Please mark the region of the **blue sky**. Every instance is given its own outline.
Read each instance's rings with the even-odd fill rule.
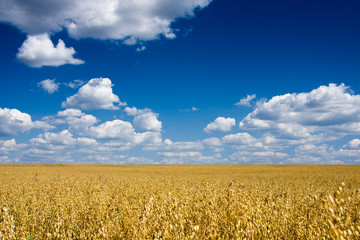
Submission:
[[[50,0],[24,1],[0,0],[0,54],[1,77],[0,100],[0,163],[73,163],[206,164],[251,164],[255,163],[320,164],[360,164],[360,30],[359,1],[257,1],[197,0],[185,1],[155,0],[61,1]]]

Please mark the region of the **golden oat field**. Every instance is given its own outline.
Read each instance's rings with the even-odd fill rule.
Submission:
[[[179,165],[173,166],[165,165],[153,166],[129,165],[0,165],[0,239],[24,239],[28,240],[45,239],[360,239],[360,166],[306,166],[284,165],[193,165],[189,166]]]

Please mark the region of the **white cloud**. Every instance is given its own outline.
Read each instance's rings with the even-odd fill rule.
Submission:
[[[113,39],[129,41],[144,41],[156,39],[161,35],[167,38],[171,39],[176,37],[171,27],[171,23],[178,18],[193,16],[195,8],[205,8],[210,2],[210,0],[194,0],[188,1],[156,0],[152,1],[144,0],[135,1],[129,0],[89,0],[85,1],[77,0],[64,0],[60,2],[52,0],[26,1],[21,1],[3,0],[0,6],[0,21],[4,21],[16,26],[24,32],[32,34],[38,34],[46,32],[58,32],[65,28],[71,37],[78,39],[90,37],[100,39]]]
[[[360,133],[360,95],[355,95],[350,92],[348,87],[343,84],[339,85],[329,84],[329,86],[321,86],[308,93],[288,94],[274,97],[268,101],[261,102],[257,105],[256,109],[243,119],[239,125],[241,129],[248,130],[265,130],[271,132],[281,138],[290,139],[319,139],[319,142],[327,140],[339,138],[349,134],[355,134]]]
[[[12,136],[16,135],[17,132],[24,132],[34,128],[47,130],[53,128],[53,126],[41,121],[32,121],[31,117],[28,113],[23,113],[16,109],[0,108],[0,136]]]
[[[89,132],[93,137],[101,139],[121,139],[130,141],[134,138],[135,133],[134,129],[131,123],[117,119],[112,121],[108,121],[98,126],[96,126],[90,127]]]
[[[112,153],[115,153],[121,151],[125,151],[130,149],[134,146],[133,145],[131,142],[122,140],[111,140],[104,143],[104,144],[97,147],[96,150],[98,152],[102,153],[102,155],[105,153],[107,153],[111,155],[115,155]]]
[[[66,101],[62,103],[62,107],[67,108],[73,108],[85,110],[94,109],[107,109],[114,110],[119,109],[119,107],[127,104],[121,102],[117,95],[113,94],[112,87],[113,86],[111,80],[107,78],[93,78],[86,84],[81,87],[76,94],[67,98]],[[115,102],[118,105],[114,105]]]
[[[150,131],[161,131],[162,126],[162,122],[157,119],[158,115],[150,111],[148,112],[144,112],[136,116],[135,117],[133,121],[134,127],[141,130]]]
[[[137,52],[141,52],[146,50],[146,47],[144,46],[140,46],[142,47],[138,47],[136,50]]]
[[[319,146],[311,144],[304,144],[306,145],[301,145],[295,148],[295,154],[298,156],[302,155],[315,156],[319,156],[323,157],[328,156],[328,152],[329,150],[328,146],[324,144]]]
[[[173,158],[187,158],[200,157],[203,155],[199,152],[187,151],[189,152],[160,152],[159,151],[158,156],[162,157]]]
[[[0,156],[0,163],[3,164],[13,163],[13,161],[11,159],[10,160],[8,156]]]
[[[15,146],[16,146],[16,142],[15,139],[9,139],[11,140],[6,140],[4,141],[0,140],[0,147],[1,151],[4,151]]]
[[[94,139],[83,137],[77,138],[73,138],[73,134],[66,130],[64,130],[58,133],[46,132],[43,134],[39,134],[37,138],[32,138],[30,141],[31,145],[38,147],[35,149],[47,149],[53,151],[58,150],[58,154],[62,154],[60,150],[68,150],[70,149],[76,151],[80,151],[86,148],[95,146],[98,142]]]
[[[230,145],[230,148],[245,151],[277,151],[285,149],[290,147],[302,145],[307,144],[315,144],[319,143],[324,139],[315,137],[312,139],[286,139],[278,138],[270,133],[266,133],[261,136],[257,138],[253,136],[246,132],[241,132],[243,133],[231,134],[222,137],[221,141],[224,146]]]
[[[354,139],[352,140],[343,146],[344,149],[351,149],[360,150],[360,139]]]
[[[352,150],[346,149],[339,149],[341,150],[331,152],[333,161],[341,161],[342,163],[359,164],[360,162],[360,150],[356,150],[350,149]],[[331,162],[330,163],[331,165]]]
[[[162,122],[157,119],[159,114],[153,113],[151,109],[138,109],[134,107],[130,108],[126,106],[125,111],[129,116],[133,116],[135,117],[133,121],[134,127],[139,130],[152,131],[161,131],[162,127]]]
[[[98,144],[96,149],[92,149],[95,151],[106,152],[121,151],[128,150],[133,147],[140,145],[144,148],[148,146],[158,146],[162,144],[161,133],[158,131],[135,132],[133,125],[129,122],[117,119],[112,121],[107,121],[99,125],[94,125],[100,121],[95,116],[83,113],[81,110],[70,108],[59,112],[54,116],[49,116],[45,118],[47,121],[56,124],[67,124],[68,126],[67,133],[71,135],[74,134],[86,137],[89,137],[101,140],[102,144]],[[136,116],[149,112],[149,110],[138,110],[135,108],[127,108],[126,110],[130,115],[133,109]],[[75,139],[78,145],[81,138]],[[38,138],[44,139],[44,137],[42,136]]]
[[[60,66],[66,64],[70,64],[77,65],[85,63],[82,60],[74,58],[73,55],[77,52],[71,47],[67,48],[64,43],[60,38],[56,46],[52,42],[48,34],[41,34],[39,35],[28,35],[27,38],[19,49],[19,51],[17,54],[17,59],[22,62],[23,62],[31,67],[38,68],[45,66]]]
[[[44,134],[40,134],[37,138],[34,138],[30,140],[31,143],[36,145],[37,144],[42,144],[49,145],[47,144],[58,145],[73,145],[74,143],[74,138],[73,140],[72,135],[68,130],[64,130],[58,133],[45,132]]]
[[[235,163],[250,163],[255,164],[253,163],[260,164],[271,164],[280,160],[288,157],[288,154],[280,152],[266,151],[238,151],[229,156],[229,159],[233,161]]]
[[[63,111],[59,111],[57,114],[57,116],[62,117],[79,117],[85,115],[81,110],[77,109],[73,109],[69,108],[70,109],[66,109]]]
[[[79,134],[83,135],[87,133],[90,127],[97,123],[98,123],[99,120],[95,117],[91,115],[85,115],[80,117],[76,117],[70,116],[65,118],[66,121],[69,126],[69,130],[76,132],[78,134]]]
[[[8,140],[0,140],[0,155],[7,155],[12,151],[16,151],[27,146],[26,144],[17,144],[15,139],[12,139]]]
[[[206,145],[211,146],[221,146],[222,144],[221,140],[219,138],[211,137],[213,138],[208,138],[201,141]]]
[[[24,163],[70,163],[74,162],[69,151],[59,151],[60,148],[51,149],[52,146],[46,145],[48,146],[44,145],[42,146],[46,148],[44,149],[40,149],[35,147],[21,152],[20,157],[21,162]]]
[[[256,141],[257,143],[257,139],[247,133],[238,133],[236,134],[232,134],[225,136],[222,138],[222,142],[226,144],[247,145],[250,145],[255,143]]]
[[[42,88],[47,92],[50,94],[54,93],[54,92],[58,91],[59,87],[60,84],[55,82],[55,79],[48,79],[44,80],[38,83],[38,86]]]
[[[332,147],[327,146],[326,144],[318,145],[308,144],[300,145],[295,148],[295,156],[287,159],[283,163],[309,164],[355,164],[360,162],[360,149],[356,147],[357,141],[351,141],[347,144],[346,144],[341,148],[337,150]]]
[[[212,122],[208,124],[204,130],[205,132],[209,133],[213,131],[224,131],[222,132],[230,131],[233,126],[235,126],[235,120],[234,118],[230,118],[218,117]]]
[[[129,108],[131,107],[126,107],[124,110],[128,116],[136,116],[138,112],[137,108],[135,107],[133,107]]]
[[[76,146],[77,146],[81,148],[86,147],[93,146],[98,142],[94,139],[83,137],[81,137],[79,138],[74,139],[76,140]]]
[[[83,113],[81,110],[69,108],[62,111],[60,111],[54,116],[47,116],[43,118],[43,120],[55,125],[60,125],[67,124],[69,127],[69,131],[76,134],[83,135],[87,134],[89,128],[99,122],[99,121],[95,116]]]
[[[74,80],[74,81],[66,83],[64,83],[64,85],[69,87],[73,89],[77,88],[83,85],[84,83],[84,81],[80,80]]]
[[[122,146],[126,145],[128,149],[129,148],[138,145],[142,144],[144,145],[148,144],[153,145],[157,145],[161,143],[161,134],[158,132],[154,132],[146,131],[148,132],[137,133],[131,123],[117,119],[112,121],[108,121],[100,125],[96,126],[92,126],[88,129],[87,134],[98,139],[113,140],[111,139],[118,140],[116,143]]]
[[[220,139],[218,138],[213,137],[211,138],[203,139],[202,141],[204,145],[205,145],[211,149],[212,151],[216,152],[220,152],[224,151],[224,148],[221,146],[223,145]]]
[[[252,94],[254,95],[247,95],[247,97],[240,100],[240,101],[234,104],[237,106],[249,106],[247,107],[251,106],[251,101],[256,98],[256,94]]]
[[[145,149],[147,145],[157,145],[161,144],[162,139],[161,138],[161,134],[160,132],[156,132],[146,131],[148,132],[136,133],[135,134],[133,139],[133,143],[137,145],[141,145],[140,144],[144,145],[144,147]]]
[[[134,45],[138,42],[137,41],[134,37],[129,37],[127,38],[122,42],[126,45]]]
[[[163,160],[159,161],[163,164],[209,164],[224,163],[228,161],[227,159],[222,157],[220,153],[217,153],[210,156],[203,156],[202,152],[194,151],[185,151],[183,152],[158,152],[158,156]]]
[[[180,142],[174,142],[169,139],[165,139],[164,141],[156,145],[150,145],[145,148],[145,150],[149,150],[166,151],[199,151],[204,149],[203,143],[199,141],[195,142],[184,142],[178,141]]]

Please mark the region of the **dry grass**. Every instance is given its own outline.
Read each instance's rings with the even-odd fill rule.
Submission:
[[[0,239],[246,239],[360,239],[360,166],[164,166],[115,166],[93,165],[0,165]]]

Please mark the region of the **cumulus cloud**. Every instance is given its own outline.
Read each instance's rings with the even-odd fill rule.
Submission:
[[[161,134],[160,132],[156,132],[146,131],[148,132],[136,133],[135,134],[133,139],[133,143],[136,145],[140,145],[141,143],[144,147],[144,149],[145,149],[147,145],[156,145],[160,144],[162,140],[161,138]]]
[[[93,146],[98,142],[94,139],[82,137],[78,138],[73,138],[73,134],[68,131],[70,130],[64,130],[58,133],[46,132],[42,134],[39,134],[37,138],[32,138],[30,141],[31,145],[40,148],[40,149],[59,150],[78,148],[83,148],[91,146]]]
[[[23,113],[16,109],[0,108],[0,136],[15,136],[17,132],[24,132],[34,128],[47,130],[52,128],[54,127],[42,121],[32,121],[31,117],[28,113]]]
[[[69,130],[76,132],[78,134],[82,135],[87,134],[88,131],[90,127],[97,123],[98,123],[99,120],[95,117],[93,115],[89,115],[87,114],[79,117],[75,117],[71,116],[65,118],[66,121],[69,126]]]
[[[81,87],[76,94],[67,98],[65,102],[62,103],[62,107],[67,108],[72,108],[84,110],[95,109],[105,109],[114,110],[119,109],[119,105],[120,106],[126,105],[126,103],[122,103],[117,95],[113,94],[112,87],[113,85],[110,79],[106,78],[93,78],[86,84]]]
[[[33,144],[42,144],[49,145],[47,144],[58,145],[72,145],[74,142],[74,138],[73,140],[72,135],[68,130],[64,130],[59,133],[56,133],[46,132],[43,134],[41,134],[36,138],[31,139],[30,142]]]
[[[20,157],[19,157],[22,163],[70,163],[74,162],[69,151],[59,151],[59,146],[58,145],[56,149],[50,149],[54,146],[47,145],[43,145],[44,149],[37,148],[35,147],[21,152]]]
[[[126,106],[125,111],[128,116],[134,116],[134,118],[133,123],[135,128],[139,130],[150,131],[161,131],[162,127],[162,122],[158,120],[158,114],[154,113],[151,109],[138,109],[134,107],[131,108]]]
[[[124,110],[128,116],[136,116],[138,113],[138,109],[135,107],[133,107],[129,108],[131,107],[126,107]]]
[[[340,149],[336,150],[332,147],[330,147],[325,144],[318,145],[310,144],[305,144],[295,147],[295,157],[290,157],[282,162],[280,163],[304,164],[343,164],[352,160],[360,158],[360,154],[356,153],[358,151]]]
[[[93,126],[88,129],[87,133],[91,136],[98,139],[113,140],[111,139],[118,140],[116,144],[120,144],[123,146],[127,144],[128,148],[141,144],[149,144],[156,145],[161,143],[161,134],[158,132],[153,132],[149,131],[140,133],[135,132],[135,130],[131,123],[124,121],[116,119],[116,120],[106,122],[97,126]]]
[[[43,118],[43,120],[51,124],[56,125],[62,125],[67,124],[69,128],[67,129],[73,133],[75,133],[81,135],[86,135],[88,130],[89,130],[89,127],[94,125],[100,121],[94,116],[89,114],[82,113],[84,112],[80,111],[82,110],[69,108],[70,109],[65,109],[64,111],[60,111],[54,116],[47,116]]]
[[[149,111],[150,112],[145,112],[140,114],[136,116],[135,117],[133,121],[135,128],[142,130],[151,131],[161,131],[162,126],[162,122],[157,119],[157,117],[158,115],[154,113]]]
[[[135,146],[141,145],[144,149],[148,146],[158,146],[162,144],[161,133],[158,131],[154,131],[136,132],[132,123],[118,119],[107,121],[101,124],[95,125],[100,121],[95,116],[87,114],[78,109],[69,108],[59,112],[54,116],[49,116],[45,118],[48,122],[55,124],[67,124],[68,128],[66,134],[69,136],[73,134],[96,139],[101,140],[102,144],[97,145],[96,151],[107,152],[127,150]],[[142,115],[145,111],[134,108],[133,108],[135,116]],[[42,139],[45,139],[45,137],[52,134],[52,132],[38,138]],[[81,138],[77,138],[76,142],[78,145]],[[131,108],[127,108],[128,113],[131,114]],[[147,114],[148,110],[145,110]]]
[[[204,164],[225,163],[228,161],[227,159],[222,157],[220,153],[217,153],[210,156],[204,156],[201,152],[197,151],[183,151],[181,152],[158,152],[158,156],[163,160],[159,161],[163,164]]]
[[[90,134],[96,138],[103,139],[121,139],[128,140],[132,139],[135,133],[134,129],[131,123],[117,119],[112,121],[108,121],[100,125],[91,127],[90,130]]]
[[[201,141],[206,145],[211,146],[221,146],[222,144],[221,140],[218,138],[212,137],[214,138],[208,138]]]
[[[68,48],[66,47],[64,42],[60,39],[55,47],[48,34],[41,34],[39,35],[28,35],[27,38],[19,49],[17,55],[17,59],[22,62],[32,67],[36,68],[40,68],[44,66],[60,66],[66,64],[78,65],[84,63],[84,61],[77,59],[73,57],[76,52],[72,47]]]
[[[289,139],[309,139],[316,138],[324,140],[335,139],[349,134],[360,133],[360,95],[355,95],[350,92],[349,87],[343,85],[329,84],[329,86],[321,86],[308,93],[288,94],[276,96],[269,100],[258,104],[255,110],[245,117],[239,124],[240,128],[246,130],[266,130],[275,134],[279,137]]]
[[[271,164],[275,162],[279,161],[279,159],[283,159],[288,157],[288,154],[280,152],[266,151],[238,151],[229,156],[229,159],[233,161],[235,163],[250,163],[255,164],[253,163],[262,164]]]
[[[44,80],[38,83],[38,86],[42,88],[47,92],[50,94],[54,93],[54,92],[58,91],[59,87],[60,84],[55,82],[55,79],[48,79]]]
[[[233,126],[235,126],[235,120],[234,118],[230,118],[218,117],[212,122],[207,125],[204,129],[205,132],[209,133],[213,131],[221,131],[223,132],[230,131]]]
[[[247,97],[240,100],[240,101],[234,104],[237,106],[247,106],[247,107],[251,106],[251,101],[256,98],[256,94],[252,94],[254,95],[247,95]]]
[[[204,145],[205,145],[215,152],[221,152],[225,149],[221,146],[223,145],[221,140],[218,138],[213,137],[211,138],[203,139],[202,141]]]
[[[360,139],[354,139],[352,140],[343,146],[344,149],[353,149],[360,150]]]
[[[62,117],[79,117],[85,115],[81,110],[77,109],[76,109],[68,108],[70,109],[66,109],[63,111],[59,111],[57,114],[57,116]]]
[[[2,151],[13,147],[16,146],[16,142],[15,139],[9,139],[11,140],[6,140],[4,141],[0,140],[0,148]]]
[[[54,124],[55,123],[62,124],[68,124],[69,128],[70,131],[75,133],[78,134],[83,135],[88,133],[89,128],[99,122],[99,121],[95,116],[88,114],[83,113],[81,110],[77,109],[67,109],[63,111],[59,111],[56,115],[57,118],[53,119]]]
[[[199,152],[187,151],[189,152],[160,152],[159,151],[158,156],[162,157],[173,158],[187,158],[200,157],[203,155]]]
[[[17,144],[15,139],[11,139],[9,140],[0,140],[0,155],[6,155],[10,152],[12,151],[16,151],[27,146],[26,144]]]
[[[247,145],[250,145],[256,143],[257,141],[257,139],[249,134],[247,133],[238,133],[236,134],[232,134],[225,136],[222,138],[222,142],[226,144]]]
[[[164,141],[156,145],[150,145],[145,148],[145,150],[149,150],[166,151],[199,151],[204,149],[203,143],[199,141],[193,142],[184,142],[180,141],[178,142],[174,142],[169,139],[165,139]]]
[[[303,144],[305,145],[301,145],[295,148],[295,154],[298,156],[302,155],[315,156],[324,156],[328,155],[328,150],[329,152],[328,146],[324,144],[319,146],[318,146],[311,144]]]
[[[98,39],[114,39],[128,41],[143,41],[157,39],[160,35],[170,39],[177,37],[171,28],[171,23],[176,19],[180,17],[188,17],[194,15],[194,10],[206,7],[211,0],[174,1],[170,0],[156,0],[152,1],[142,0],[137,1],[127,0],[90,0],[86,1],[76,0],[65,0],[60,2],[55,0],[21,1],[3,0],[0,6],[0,21],[4,21],[16,26],[24,32],[32,34],[38,34],[48,32],[58,32],[65,28],[71,37],[78,39],[91,37]]]

